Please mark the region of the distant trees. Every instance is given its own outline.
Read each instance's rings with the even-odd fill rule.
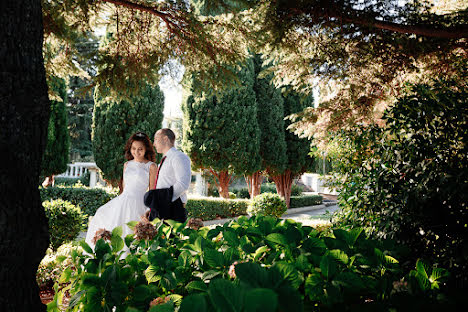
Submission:
[[[92,133],[93,151],[97,165],[102,171],[104,179],[108,180],[111,184],[115,186],[119,185],[122,178],[123,165],[125,161],[124,154],[125,143],[132,134],[138,131],[144,132],[151,137],[157,129],[161,128],[163,118],[164,100],[164,96],[158,85],[152,86],[145,83],[140,89],[140,93],[128,99],[116,100],[111,100],[101,97],[100,87],[96,88],[94,96],[95,100],[93,119]]]
[[[235,85],[215,95],[211,95],[206,91],[201,91],[195,80],[192,86],[192,93],[188,98],[184,107],[185,118],[184,137],[184,150],[190,155],[194,167],[207,169],[214,175],[221,197],[228,198],[228,188],[232,173],[245,174],[251,197],[258,196],[263,174],[269,175],[275,183],[279,194],[284,197],[288,207],[293,180],[312,166],[312,159],[308,156],[310,147],[307,139],[301,139],[287,129],[290,122],[283,119],[291,114],[299,112],[311,104],[312,97],[303,98],[295,91],[288,89],[284,96],[272,83],[271,74],[264,77],[260,74],[263,70],[261,57],[258,55],[248,59],[238,73],[239,85]]]
[[[220,195],[224,198],[229,198],[228,189],[233,173],[249,174],[260,170],[259,143],[259,131],[257,121],[257,111],[255,95],[253,88],[254,66],[252,60],[247,60],[243,67],[237,71],[237,77],[240,81],[239,85],[225,90],[217,94],[201,90],[196,79],[193,79],[191,94],[187,99],[183,109],[185,116],[183,149],[190,155],[194,168],[208,169],[215,179]]]
[[[66,171],[69,158],[69,153],[70,139],[67,124],[67,112],[66,110],[67,94],[66,82],[62,79],[54,76],[49,82],[49,87],[52,91],[54,98],[51,102],[50,109],[50,117],[48,125],[46,149],[45,150],[43,156],[41,168],[41,175],[45,177],[43,184],[43,186],[53,185],[55,175]]]

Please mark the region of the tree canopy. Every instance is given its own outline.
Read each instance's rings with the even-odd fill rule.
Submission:
[[[118,0],[78,1],[67,0],[59,2],[49,1],[43,2],[44,18],[46,67],[50,72],[78,70],[69,55],[76,51],[75,43],[77,36],[99,25],[113,28],[114,36],[95,56],[101,68],[95,79],[95,83],[106,83],[111,91],[124,89],[129,80],[138,81],[144,78],[155,82],[162,73],[158,70],[172,58],[184,65],[188,74],[196,72],[209,88],[220,88],[235,75],[228,67],[247,57],[249,47],[265,55],[266,61],[275,64],[268,70],[275,73],[276,86],[289,85],[302,92],[309,92],[318,85],[329,97],[322,96],[318,109],[309,108],[300,114],[296,129],[318,138],[329,130],[360,122],[373,122],[380,117],[387,104],[402,92],[405,82],[427,80],[435,74],[464,81],[466,65],[468,1],[415,1],[381,0],[364,2],[357,0],[319,0],[269,1],[247,0],[230,1],[216,0],[168,1]],[[62,62],[68,65],[59,67]]]

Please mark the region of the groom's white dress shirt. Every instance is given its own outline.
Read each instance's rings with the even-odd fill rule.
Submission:
[[[175,201],[179,196],[184,205],[187,201],[187,192],[191,182],[191,163],[189,158],[187,155],[173,147],[164,154],[166,158],[161,166],[159,170],[157,181],[156,189],[168,188],[173,186],[173,196],[172,201]]]

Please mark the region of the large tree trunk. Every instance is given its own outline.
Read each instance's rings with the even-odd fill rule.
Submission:
[[[260,171],[258,171],[253,174],[248,176],[245,176],[245,178],[250,196],[251,199],[260,194],[260,190],[263,179],[263,177]]]
[[[1,198],[0,213],[0,306],[3,311],[45,311],[46,307],[40,301],[38,288],[35,277],[38,265],[45,254],[49,241],[47,220],[41,203],[38,185],[42,156],[45,148],[50,105],[48,98],[42,51],[43,33],[41,0],[16,0],[14,1],[2,1],[0,7],[0,112],[2,127],[0,134],[2,164],[0,171],[0,194]]]
[[[230,198],[229,197],[229,186],[232,176],[227,170],[217,172],[211,169],[210,170],[211,174],[215,177],[216,186],[217,186],[220,196],[226,199]]]
[[[291,187],[294,179],[294,177],[289,169],[279,175],[274,175],[269,177],[274,181],[277,191],[280,196],[284,198],[286,204],[288,209],[290,208]]]

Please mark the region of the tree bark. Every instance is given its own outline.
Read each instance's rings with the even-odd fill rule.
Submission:
[[[3,311],[45,311],[46,307],[40,301],[38,288],[35,277],[38,265],[43,257],[49,243],[48,224],[41,202],[38,185],[42,156],[45,149],[50,106],[47,90],[42,52],[43,36],[41,0],[18,0],[16,1],[2,1],[0,7],[0,91],[0,113],[2,124],[0,135],[1,152],[4,162],[0,169],[0,194],[2,199],[0,207],[0,256],[1,260],[0,271],[0,305]]]
[[[260,190],[263,179],[263,177],[260,171],[258,171],[253,174],[248,176],[245,176],[245,178],[250,196],[251,199],[260,194]]]
[[[227,170],[223,171],[217,172],[212,169],[210,169],[211,174],[215,177],[216,186],[217,186],[220,196],[226,199],[230,198],[229,197],[229,186],[232,176]]]
[[[274,181],[277,191],[277,192],[280,196],[284,198],[286,204],[288,209],[290,208],[291,187],[294,179],[294,177],[289,169],[279,175],[274,175],[269,177]]]

